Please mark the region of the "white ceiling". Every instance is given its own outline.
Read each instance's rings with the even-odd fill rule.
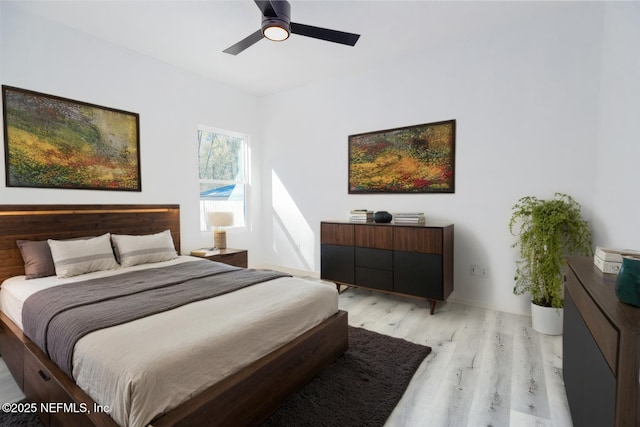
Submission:
[[[517,25],[518,21],[543,13],[551,13],[563,3],[559,2],[496,2],[480,1],[470,2],[334,0],[330,1],[291,0],[291,21],[295,22],[361,34],[355,48],[295,35],[280,43],[263,40],[236,56],[225,54],[223,50],[260,28],[261,18],[260,11],[252,0],[178,0],[166,1],[131,0],[11,1],[13,6],[92,35],[96,37],[147,55],[259,96],[270,94],[341,73],[346,73],[421,52],[446,43],[449,39],[471,37],[501,25]]]

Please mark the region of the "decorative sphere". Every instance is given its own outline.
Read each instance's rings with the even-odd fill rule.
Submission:
[[[393,217],[391,216],[393,215],[386,211],[379,211],[374,213],[374,221],[377,223],[390,223]]]

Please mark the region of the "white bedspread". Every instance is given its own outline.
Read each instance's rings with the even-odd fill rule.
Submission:
[[[111,407],[111,416],[122,426],[146,426],[153,418],[175,407],[215,383],[305,332],[338,311],[337,291],[334,286],[297,278],[280,278],[206,300],[124,324],[94,332],[82,338],[75,346],[73,374],[78,385],[98,403]],[[28,280],[13,278],[4,283],[0,292],[0,308],[21,328],[21,303],[32,293],[51,285],[43,282],[68,283],[72,278],[64,280],[49,278]],[[190,257],[181,257],[177,260],[139,267],[144,268],[194,260]],[[78,281],[108,273],[102,272],[79,276]]]

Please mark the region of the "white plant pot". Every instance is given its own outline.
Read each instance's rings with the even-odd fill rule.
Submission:
[[[561,335],[563,332],[563,308],[542,307],[531,302],[532,322],[533,329],[541,333],[549,335]]]

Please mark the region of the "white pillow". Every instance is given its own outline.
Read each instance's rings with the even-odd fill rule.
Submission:
[[[136,236],[137,235],[119,235],[113,234],[111,237],[115,251],[116,257],[122,266],[126,267],[140,264],[160,262],[170,260],[176,258],[177,256],[170,230],[166,230],[156,234]]]
[[[110,270],[118,268],[111,245],[110,234],[105,234],[94,238],[67,240],[48,240],[56,272],[57,277],[61,278],[74,276],[95,271]]]

